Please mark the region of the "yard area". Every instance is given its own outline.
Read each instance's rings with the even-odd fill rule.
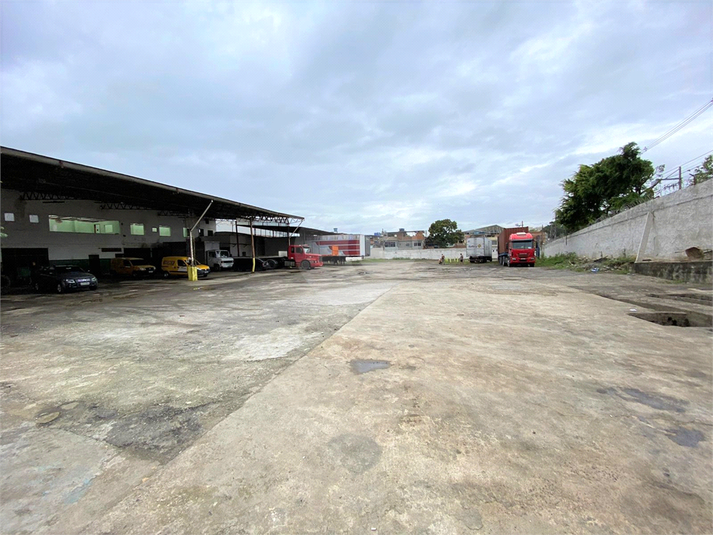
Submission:
[[[503,267],[487,264],[439,265],[434,261],[384,261],[299,271],[272,271],[251,276],[224,274],[199,281],[130,281],[94,292],[60,295],[11,295],[2,298],[1,533],[71,534],[462,533],[710,533],[713,529],[713,386],[711,289],[633,275]],[[665,326],[633,316],[675,311],[691,319],[692,327]]]

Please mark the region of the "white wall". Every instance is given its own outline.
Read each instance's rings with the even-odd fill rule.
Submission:
[[[448,248],[440,249],[436,248],[430,249],[419,249],[407,250],[390,248],[372,247],[370,258],[377,259],[392,259],[396,258],[419,259],[427,259],[438,260],[443,254],[446,258],[453,259],[457,259],[462,254],[467,262],[466,248]]]
[[[713,179],[705,182],[653,200],[633,208],[560,239],[546,243],[543,248],[545,256],[553,256],[557,254],[572,253],[589,258],[631,256],[636,256],[643,234],[647,216],[651,212],[653,217],[652,224],[643,257],[654,260],[686,260],[685,250],[690,247],[697,247],[703,250],[713,250]]]

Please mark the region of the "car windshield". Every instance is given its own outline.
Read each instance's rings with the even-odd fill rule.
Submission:
[[[82,272],[84,271],[80,268],[76,266],[55,266],[55,272],[59,274],[62,273],[78,272]]]
[[[515,249],[531,249],[533,248],[533,244],[532,240],[513,240],[512,244],[512,248]]]

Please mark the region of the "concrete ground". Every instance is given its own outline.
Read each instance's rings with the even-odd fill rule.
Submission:
[[[640,276],[509,268],[490,265],[439,266],[434,262],[392,261],[253,275],[221,274],[193,285],[183,281],[134,281],[106,286],[96,293],[2,297],[2,407],[0,527],[3,533],[71,534],[530,533],[713,533],[713,340],[710,327],[662,326],[630,315],[675,310],[709,326],[712,289],[670,283]]]

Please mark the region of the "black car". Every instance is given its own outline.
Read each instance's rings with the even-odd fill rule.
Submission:
[[[33,286],[36,291],[53,291],[57,293],[62,293],[73,290],[80,290],[84,289],[97,290],[98,286],[98,282],[95,276],[90,273],[86,272],[77,266],[67,265],[58,265],[54,266],[46,266],[39,269],[33,276]]]

